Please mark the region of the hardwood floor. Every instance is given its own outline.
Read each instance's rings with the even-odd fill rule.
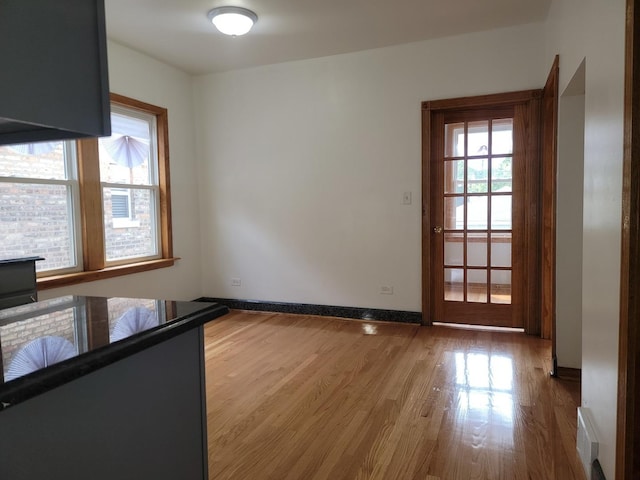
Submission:
[[[579,381],[549,378],[550,342],[521,334],[385,323],[370,323],[332,318],[236,311],[205,327],[210,480],[422,479],[426,480],[491,479],[572,480],[585,478],[575,450],[576,408],[579,403]]]

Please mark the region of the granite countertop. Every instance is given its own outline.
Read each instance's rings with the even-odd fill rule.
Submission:
[[[39,257],[35,256],[33,257],[14,258],[4,259],[0,259],[0,264],[10,264],[14,263],[33,262],[45,260],[43,257]]]
[[[228,313],[228,308],[215,303],[172,301],[148,299],[67,296],[0,310],[0,411],[80,377],[109,364],[169,339]]]

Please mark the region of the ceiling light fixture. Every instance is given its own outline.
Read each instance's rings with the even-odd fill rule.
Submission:
[[[226,6],[212,9],[208,13],[208,18],[221,33],[232,36],[236,36],[243,35],[249,32],[252,27],[257,20],[257,16],[253,11],[240,7]]]

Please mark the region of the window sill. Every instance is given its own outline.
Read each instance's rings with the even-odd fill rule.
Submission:
[[[161,259],[142,262],[131,264],[108,267],[101,270],[91,271],[77,272],[66,274],[37,278],[37,286],[38,290],[42,290],[67,286],[100,280],[147,271],[173,266],[175,262],[178,258],[174,258]]]

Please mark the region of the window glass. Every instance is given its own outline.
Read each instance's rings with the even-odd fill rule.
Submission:
[[[0,146],[0,175],[7,177],[13,177],[63,180],[67,179],[67,166],[65,160],[67,156],[65,150],[68,146],[69,142],[41,142],[37,143]]]
[[[464,144],[465,136],[465,124],[463,123],[445,124],[445,158],[457,157],[461,157],[465,155],[465,142]]]
[[[73,142],[57,142],[53,143],[27,144],[0,147],[0,259],[40,256],[46,260],[36,262],[37,272],[70,270],[77,269],[79,253],[76,248],[74,204],[77,181],[75,177],[75,151]]]
[[[154,191],[147,189],[131,189],[125,190],[107,187],[103,189],[104,208],[105,244],[106,261],[112,261],[142,257],[156,256],[158,252],[156,237],[156,223]]]
[[[113,106],[111,116],[112,136],[99,139],[100,169],[101,182],[137,185],[151,185],[154,181],[154,170],[150,160],[158,161],[152,143],[155,138],[155,116],[131,110],[127,111],[122,107]]]
[[[158,221],[157,214],[158,188],[157,175],[156,128],[156,116],[119,106],[114,106],[111,117],[112,125],[112,136],[99,139],[100,174],[102,186],[105,242],[105,261],[110,262],[118,262],[134,258],[158,257],[157,225]]]
[[[506,119],[498,119],[492,121],[492,154],[494,155],[513,154],[513,118],[508,118]]]
[[[487,121],[468,122],[467,149],[467,156],[486,156],[489,152],[488,148],[489,146],[489,122]]]

